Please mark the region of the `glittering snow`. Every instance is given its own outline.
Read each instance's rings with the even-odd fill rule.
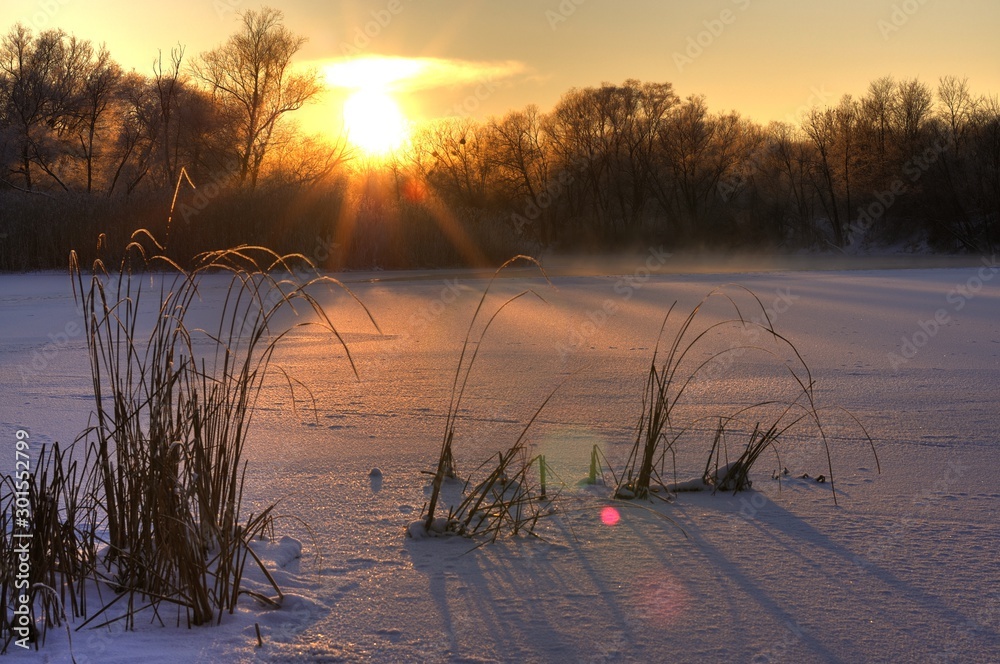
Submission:
[[[314,391],[318,413],[301,401],[295,410],[280,374],[266,387],[246,451],[248,507],[278,503],[274,540],[254,544],[286,596],[281,609],[269,609],[248,598],[218,626],[191,629],[137,621],[135,633],[122,633],[120,626],[72,633],[76,662],[585,661],[899,662],[1000,660],[1000,506],[997,386],[1000,369],[1000,280],[991,266],[971,260],[962,268],[650,274],[637,265],[587,274],[553,271],[553,287],[525,272],[494,284],[493,305],[530,286],[546,300],[524,298],[505,310],[482,343],[456,428],[455,461],[460,476],[511,443],[548,393],[568,377],[529,432],[529,444],[567,484],[555,503],[559,512],[539,523],[539,538],[508,538],[470,551],[476,543],[456,537],[409,538],[406,527],[419,520],[443,433],[449,391],[466,327],[486,281],[471,272],[344,274],[385,332],[379,336],[345,295],[324,294],[361,374],[356,381],[340,348],[309,329],[290,338],[274,360]],[[838,506],[833,503],[823,449],[807,437],[783,441],[783,476],[769,456],[752,472],[753,490],[741,493],[681,493],[671,502],[610,501],[611,487],[581,487],[595,443],[614,466],[623,466],[634,437],[648,365],[664,313],[673,301],[686,313],[712,288],[726,282],[740,283],[758,294],[780,332],[793,341],[812,370],[819,406],[844,406],[862,421],[876,441],[883,474],[851,421],[829,414]],[[85,347],[65,274],[0,275],[0,367],[3,440],[26,427],[34,444],[73,440],[86,426],[91,406]],[[727,372],[693,386],[685,406],[694,420],[738,403],[742,389],[772,390],[774,370],[748,355]],[[39,654],[10,647],[9,661],[69,661],[65,631],[51,630]],[[225,285],[208,279],[194,314],[209,321]],[[677,478],[699,477],[705,463],[702,453],[680,449]],[[11,472],[14,455],[0,453],[0,471]],[[265,589],[263,578],[249,577],[248,584]]]

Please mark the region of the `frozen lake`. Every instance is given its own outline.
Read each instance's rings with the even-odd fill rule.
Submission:
[[[460,474],[511,443],[550,391],[565,380],[532,429],[528,440],[568,482],[583,478],[594,443],[620,471],[631,446],[648,366],[664,314],[675,300],[681,319],[710,289],[728,282],[747,287],[761,299],[777,331],[792,340],[811,370],[819,406],[842,406],[858,417],[875,439],[883,474],[851,421],[829,411],[839,505],[833,504],[829,483],[771,480],[774,459],[761,460],[751,493],[683,496],[652,510],[620,505],[621,522],[606,527],[599,517],[608,495],[572,488],[563,493],[559,514],[539,529],[545,540],[507,540],[472,551],[465,539],[407,540],[404,526],[420,515],[442,435],[451,382],[466,329],[487,280],[472,271],[342,274],[382,327],[381,336],[343,293],[317,293],[342,331],[361,377],[356,381],[339,346],[316,331],[290,337],[275,360],[313,391],[318,410],[293,410],[286,383],[276,377],[265,391],[247,450],[249,498],[255,505],[279,501],[280,527],[303,543],[304,556],[278,572],[295,601],[275,612],[251,604],[219,626],[190,632],[148,626],[133,634],[81,631],[72,636],[77,661],[237,661],[831,661],[996,661],[1000,656],[999,486],[1000,266],[970,258],[960,267],[743,272],[685,271],[665,275],[656,253],[599,271],[566,265],[552,271],[551,286],[528,270],[495,282],[488,303],[494,307],[528,287],[545,299],[524,297],[503,312],[483,342],[458,426],[455,452]],[[0,434],[9,442],[18,428],[30,430],[32,445],[74,439],[86,426],[92,403],[86,348],[66,274],[0,275],[0,383],[3,391]],[[692,418],[721,414],[751,397],[784,389],[776,365],[749,355],[691,389],[684,406]],[[826,472],[825,458],[814,440],[791,438],[782,449],[793,476]],[[193,314],[208,325],[226,288],[223,278],[210,277]],[[699,472],[705,458],[692,448],[677,457],[680,474]],[[41,654],[62,662],[65,634],[52,632]],[[710,322],[729,313],[715,304],[702,314]],[[264,633],[265,648],[255,650],[254,622]],[[0,456],[0,471],[12,469],[13,453]],[[373,466],[382,470],[381,482],[368,477]]]

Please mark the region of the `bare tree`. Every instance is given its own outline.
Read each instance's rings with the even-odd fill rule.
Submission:
[[[895,167],[894,118],[897,114],[896,107],[897,101],[895,80],[890,76],[885,76],[870,83],[868,93],[860,100],[859,130],[864,135],[869,153],[868,162],[874,187],[883,187]],[[874,152],[875,159],[871,159],[870,152]]]
[[[687,237],[706,220],[707,207],[714,199],[720,183],[736,169],[740,162],[740,154],[752,152],[753,138],[747,124],[735,113],[714,115],[710,114],[703,96],[691,95],[668,116],[659,135],[663,172],[659,179],[660,196],[665,208],[673,213],[681,237]]]
[[[520,111],[510,112],[501,119],[492,119],[490,124],[494,145],[493,161],[496,165],[499,179],[498,186],[504,189],[509,198],[527,201],[521,204],[521,209],[536,209],[540,222],[534,231],[544,243],[551,241],[553,229],[552,218],[554,211],[552,196],[548,190],[550,186],[550,162],[549,147],[541,126],[541,118],[537,106],[531,105]]]
[[[95,161],[98,150],[98,135],[108,110],[116,95],[122,76],[121,66],[111,60],[110,53],[103,46],[93,59],[88,63],[86,76],[83,80],[79,107],[80,121],[77,132],[77,140],[85,168],[86,192],[91,193],[93,188]]]
[[[178,113],[179,99],[184,82],[181,73],[181,69],[185,50],[183,46],[179,45],[171,49],[169,67],[165,70],[162,50],[153,64],[153,74],[152,82],[155,88],[156,112],[147,121],[152,139],[158,143],[161,165],[165,178],[161,185],[169,186],[177,180],[180,167],[178,160],[178,142],[179,124],[176,119]]]
[[[149,172],[153,155],[155,143],[150,127],[149,117],[153,114],[149,110],[153,104],[153,96],[146,78],[134,72],[124,75],[118,87],[116,100],[118,127],[111,147],[114,161],[114,169],[110,177],[107,189],[107,196],[112,196],[119,182],[124,178],[126,194],[130,194]]]
[[[608,166],[607,153],[604,134],[607,126],[593,99],[595,92],[593,88],[581,89],[572,89],[563,95],[554,109],[542,122],[553,152],[553,168],[574,174],[574,185],[567,196],[571,214],[578,215],[587,207],[598,220],[606,219],[608,206],[604,182]]]
[[[967,133],[976,110],[976,100],[970,92],[967,78],[960,79],[949,75],[941,78],[939,82],[938,98],[942,107],[941,111],[948,128],[950,143],[955,147],[957,152],[961,151]]]
[[[644,83],[630,78],[620,85],[604,84],[597,88],[574,89],[565,94],[543,124],[553,152],[554,169],[561,167],[562,172],[573,172],[573,185],[568,197],[572,214],[577,215],[588,207],[591,220],[606,237],[616,236],[623,230],[638,229],[651,198],[655,176],[655,158],[662,127],[667,116],[678,100],[669,83]]]
[[[857,143],[857,135],[859,110],[857,102],[849,95],[845,95],[842,99],[835,112],[838,135],[838,148],[840,152],[841,172],[845,202],[845,223],[849,220],[852,210],[852,188],[854,184],[855,168],[859,159]],[[840,231],[836,231],[840,242],[850,240],[847,236],[850,226],[843,230],[843,238]]]
[[[844,226],[841,222],[838,201],[838,191],[836,171],[837,114],[834,109],[828,108],[821,110],[814,107],[803,120],[802,129],[813,144],[816,152],[813,167],[811,173],[815,187],[832,228],[837,246],[843,246],[845,240],[844,233]]]
[[[37,183],[32,172],[36,166],[62,189],[69,189],[60,172],[60,162],[67,152],[65,143],[79,121],[80,82],[84,80],[86,69],[92,49],[88,42],[69,37],[60,30],[45,31],[35,37],[27,27],[17,24],[0,42],[0,119],[14,137],[19,160],[12,173],[21,177],[25,189],[32,190]]]
[[[615,181],[621,214],[635,229],[639,226],[651,195],[656,174],[656,156],[662,131],[671,111],[680,102],[670,83],[641,83],[630,78],[622,86],[614,88],[618,112],[610,115],[614,120],[612,127],[621,134],[621,140],[616,143],[619,150],[613,165],[616,175]]]
[[[284,114],[298,109],[321,91],[317,72],[291,73],[291,59],[307,40],[294,34],[282,25],[283,16],[280,11],[265,7],[258,11],[249,10],[240,14],[243,27],[224,44],[202,55],[192,67],[195,76],[206,83],[219,101],[232,109],[240,119],[237,151],[238,159],[238,176],[240,183],[255,187],[262,163],[267,153],[276,125]]]
[[[501,119],[491,119],[490,125],[495,141],[496,153],[494,159],[501,172],[502,183],[509,188],[514,196],[525,196],[533,201],[537,201],[539,193],[545,189],[548,179],[548,164],[546,152],[545,138],[541,131],[540,118],[537,106],[531,105],[522,110],[510,112]]]
[[[933,92],[917,78],[899,82],[897,91],[896,122],[901,139],[906,153],[911,154],[915,152],[920,145],[926,125],[930,118],[933,106]]]
[[[349,145],[345,134],[331,140],[320,136],[303,136],[286,128],[282,128],[277,131],[272,143],[272,158],[264,176],[270,184],[301,187],[311,187],[323,183],[329,183],[340,168],[349,158]]]
[[[814,198],[809,188],[809,170],[811,162],[810,147],[796,132],[796,128],[786,123],[772,123],[768,129],[771,148],[768,152],[771,164],[775,170],[776,176],[772,185],[779,190],[786,189],[790,196],[794,229],[802,238],[811,240],[813,236]]]
[[[478,206],[483,204],[488,194],[488,185],[492,168],[488,146],[490,130],[489,126],[480,124],[468,118],[449,117],[430,124],[415,136],[413,162],[422,165],[424,177],[440,191],[463,205]]]
[[[975,97],[970,91],[967,80],[947,76],[940,79],[938,91],[941,142],[948,147],[938,155],[935,165],[940,171],[942,183],[933,190],[941,193],[947,204],[947,220],[939,225],[970,251],[993,253],[1000,238],[1000,119],[1000,104],[995,97]]]

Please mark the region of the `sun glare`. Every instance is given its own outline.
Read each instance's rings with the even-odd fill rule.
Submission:
[[[378,89],[361,89],[353,93],[345,102],[343,110],[344,124],[348,141],[370,156],[386,156],[399,148],[407,137],[407,123],[398,103],[388,92]]]
[[[330,64],[326,68],[326,80],[331,86],[351,91],[343,105],[343,119],[348,141],[368,156],[381,157],[391,154],[405,142],[409,131],[409,123],[400,105],[398,95],[426,66],[421,60],[381,56],[368,56],[349,59]]]

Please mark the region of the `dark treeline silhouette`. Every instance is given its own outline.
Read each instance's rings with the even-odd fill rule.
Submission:
[[[945,76],[935,91],[916,79],[899,81],[887,76],[873,82],[863,97],[846,96],[834,107],[812,109],[796,124],[775,122],[764,127],[735,113],[712,113],[701,95],[680,100],[668,83],[627,82],[567,92],[548,115],[530,107],[484,123],[450,119],[418,134],[410,160],[433,187],[458,205],[508,211],[513,225],[544,243],[613,243],[656,240],[675,246],[845,247],[851,243],[920,240],[942,249],[991,250],[997,241],[1000,206],[1000,105],[995,98],[973,96],[966,81]]]
[[[157,57],[150,73],[125,72],[104,49],[55,29],[37,33],[17,24],[0,40],[0,270],[63,267],[70,248],[96,256],[98,236],[106,251],[119,253],[137,228],[147,228],[181,260],[203,250],[249,242],[302,253],[325,267],[395,267],[494,262],[516,251],[612,249],[653,242],[675,248],[819,248],[907,242],[939,249],[992,252],[1000,237],[1000,106],[996,97],[974,95],[965,79],[944,76],[934,88],[916,79],[878,78],[860,97],[846,96],[834,106],[812,109],[796,122],[762,125],[733,112],[712,112],[703,96],[678,97],[670,83],[627,82],[568,91],[548,114],[533,106],[484,121],[454,116],[418,127],[409,146],[390,161],[366,164],[342,142],[305,136],[285,119],[322,91],[317,72],[298,73],[290,63],[305,40],[287,31],[277,10],[243,12],[240,29],[218,48],[189,59],[181,46]],[[169,228],[166,220],[176,191],[176,204]]]

